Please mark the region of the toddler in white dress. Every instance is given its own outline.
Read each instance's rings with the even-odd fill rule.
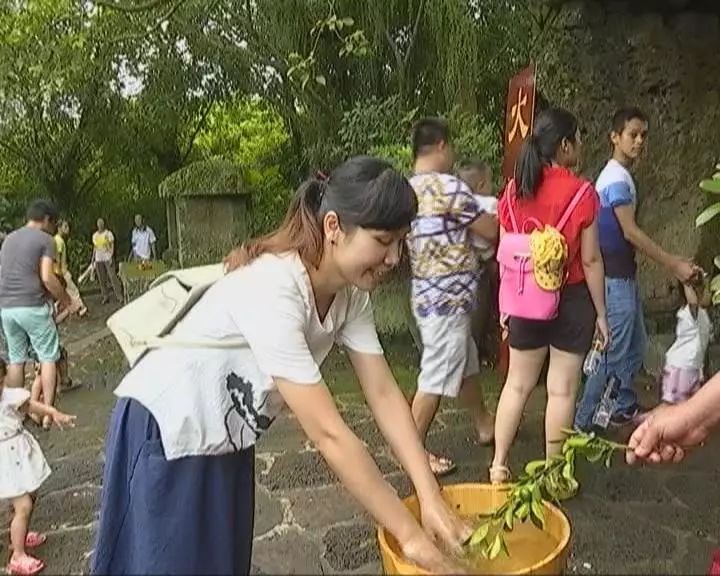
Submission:
[[[50,406],[31,400],[30,392],[23,388],[4,388],[3,383],[5,372],[5,365],[0,361],[0,500],[11,500],[14,512],[10,527],[12,553],[6,571],[11,574],[26,575],[38,574],[45,566],[44,562],[26,553],[26,549],[37,547],[44,543],[46,538],[43,534],[28,531],[36,492],[49,475],[51,471],[37,441],[23,425],[25,414],[30,413],[48,417],[61,428],[65,424],[73,427],[75,416],[65,414]]]
[[[681,307],[677,314],[676,339],[666,354],[665,363],[661,377],[661,402],[675,404],[688,400],[700,387],[704,380],[704,363],[706,354],[712,335],[712,323],[707,310],[711,305],[711,295],[702,282],[698,282],[695,286],[680,284],[685,298],[685,305]]]

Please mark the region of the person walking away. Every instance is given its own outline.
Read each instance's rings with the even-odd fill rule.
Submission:
[[[255,480],[253,447],[286,402],[315,446],[342,483],[376,521],[391,532],[410,561],[433,573],[451,574],[460,569],[439,550],[439,544],[456,552],[472,531],[445,502],[414,427],[409,407],[387,364],[376,333],[369,294],[398,263],[405,236],[418,208],[415,194],[405,178],[384,161],[355,156],[331,172],[328,179],[311,179],[300,186],[279,229],[232,252],[226,262],[229,272],[209,289],[173,330],[173,337],[190,342],[228,340],[239,343],[236,348],[172,347],[152,349],[131,369],[115,392],[119,398],[112,415],[107,441],[99,524],[92,568],[93,574],[249,574],[252,549]],[[423,526],[416,521],[376,466],[363,443],[344,422],[319,370],[336,341],[344,346],[370,408],[393,451],[410,478],[419,497]]]
[[[143,261],[156,260],[156,237],[154,231],[148,226],[144,222],[142,215],[136,214],[134,220],[135,225],[131,234],[131,250],[129,259],[133,261]]]
[[[68,220],[59,220],[57,232],[54,237],[56,254],[55,258],[54,271],[57,276],[62,279],[71,301],[70,305],[56,315],[56,324],[60,324],[69,316],[73,314],[83,317],[87,312],[87,308],[83,301],[78,288],[74,282],[68,264],[66,240],[71,232]]]
[[[101,292],[103,305],[108,303],[110,298],[110,291],[111,289],[117,302],[123,302],[122,289],[115,268],[114,258],[115,248],[115,240],[112,231],[106,228],[105,222],[101,217],[97,221],[97,229],[92,235],[93,251],[92,262],[96,271]]]
[[[0,361],[0,501],[9,500],[13,509],[13,516],[10,525],[10,541],[11,549],[7,573],[23,576],[33,575],[40,572],[45,566],[43,561],[28,554],[27,550],[39,547],[46,542],[46,534],[28,531],[35,503],[37,491],[51,473],[50,469],[37,441],[23,425],[24,418],[29,413],[49,419],[60,427],[74,425],[75,417],[61,412],[54,408],[31,400],[29,392],[22,388],[5,388],[4,383],[6,365]]]
[[[473,233],[491,243],[497,238],[497,218],[480,210],[468,185],[450,173],[455,162],[447,121],[437,118],[424,118],[416,124],[413,135],[414,176],[410,180],[418,199],[418,212],[407,241],[412,272],[412,306],[422,342],[421,368],[412,405],[412,412],[421,440],[425,442],[428,431],[437,411],[442,397],[454,398],[460,395],[468,407],[480,442],[487,443],[492,440],[493,418],[485,407],[481,388],[478,381],[479,363],[477,348],[471,334],[471,314],[475,304],[478,268],[477,255],[470,244]],[[428,453],[431,467],[436,474],[447,474],[455,468],[454,463],[447,458]]]
[[[24,367],[29,355],[29,346],[35,351],[40,363],[44,403],[49,406],[53,405],[56,391],[57,373],[56,363],[60,355],[59,338],[57,328],[53,318],[53,305],[48,301],[46,290],[58,304],[60,312],[71,304],[69,296],[54,273],[55,248],[53,236],[57,229],[58,213],[54,205],[47,200],[36,200],[28,208],[26,225],[8,235],[3,244],[0,253],[0,308],[2,312],[2,326],[7,340],[9,361],[6,386],[11,387],[22,387],[24,380]],[[46,419],[43,426],[49,427],[50,421]]]
[[[499,334],[497,328],[499,317],[497,309],[498,285],[498,270],[495,258],[496,243],[488,241],[477,235],[472,235],[472,243],[477,252],[480,265],[476,303],[472,315],[472,335],[477,347],[481,363],[494,360],[497,358]],[[498,199],[493,195],[492,170],[489,164],[479,159],[470,159],[460,162],[457,172],[458,177],[469,186],[480,209],[488,214],[497,215]]]
[[[584,431],[591,430],[593,417],[604,392],[609,377],[614,374],[620,382],[615,412],[610,420],[613,425],[624,425],[639,415],[640,410],[633,382],[642,367],[646,350],[647,338],[637,277],[636,254],[638,250],[667,269],[671,274],[683,283],[689,282],[701,270],[689,260],[666,252],[641,229],[636,220],[637,191],[630,169],[638,160],[646,143],[648,131],[648,120],[641,110],[634,108],[625,108],[616,112],[613,118],[610,136],[613,148],[612,156],[598,177],[596,187],[600,200],[598,223],[601,250],[605,267],[605,286],[610,332],[610,340],[605,359],[597,373],[587,379],[575,418],[575,427]]]
[[[582,145],[577,120],[567,109],[551,108],[540,113],[535,121],[531,138],[523,144],[512,179],[499,204],[500,234],[499,259],[503,252],[503,239],[506,234],[530,233],[535,228],[539,233],[552,227],[561,234],[567,249],[563,267],[559,272],[559,304],[556,317],[547,321],[514,317],[507,319],[509,350],[509,371],[498,403],[495,425],[495,450],[490,472],[491,483],[500,484],[510,481],[508,455],[520,424],[525,406],[549,355],[547,378],[547,401],[545,413],[545,445],[548,458],[561,450],[562,431],[572,425],[583,360],[591,345],[596,329],[606,341],[608,333],[605,302],[603,265],[599,247],[597,220],[598,200],[591,184],[576,176],[572,171],[579,163]],[[540,266],[534,260],[533,270]]]
[[[661,377],[661,402],[673,404],[687,400],[700,388],[704,379],[704,363],[712,332],[712,324],[707,309],[711,304],[711,296],[703,281],[699,280],[695,285],[679,284],[686,304],[677,312],[676,339],[666,354],[664,366]]]

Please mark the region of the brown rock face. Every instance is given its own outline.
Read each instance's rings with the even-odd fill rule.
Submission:
[[[650,119],[650,136],[644,156],[635,170],[639,196],[639,221],[644,229],[668,251],[696,258],[709,269],[712,254],[720,254],[720,225],[709,226],[700,233],[694,226],[695,215],[710,201],[698,188],[698,181],[711,175],[720,154],[720,3],[706,5],[701,2],[653,2],[654,9],[639,2],[599,2],[587,1],[566,3],[549,42],[554,46],[537,50],[541,91],[553,102],[567,107],[576,113],[585,132],[583,172],[594,180],[608,157],[610,120],[614,111],[621,106],[635,105],[643,109]],[[667,310],[675,306],[675,283],[664,270],[646,259],[640,258],[640,279],[647,310]]]

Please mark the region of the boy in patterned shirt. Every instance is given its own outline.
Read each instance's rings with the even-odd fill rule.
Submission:
[[[468,405],[481,443],[487,443],[493,440],[493,417],[485,408],[481,389],[476,379],[479,369],[477,349],[471,334],[471,314],[476,302],[478,267],[477,254],[472,245],[473,234],[489,242],[495,242],[498,232],[497,217],[482,211],[468,186],[450,173],[455,160],[447,122],[438,118],[424,118],[416,124],[413,135],[414,176],[409,180],[418,197],[418,214],[407,239],[412,270],[412,308],[421,336],[423,351],[417,389],[412,405],[412,411],[420,436],[424,440],[439,406],[441,397],[461,397]],[[454,462],[428,453],[431,467],[436,474],[446,474],[454,469]]]

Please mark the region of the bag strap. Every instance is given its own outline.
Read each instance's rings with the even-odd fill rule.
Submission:
[[[561,217],[556,227],[557,230],[561,232],[564,227],[567,223],[572,214],[577,206],[581,200],[585,192],[590,188],[591,184],[590,182],[585,182],[578,190],[575,194],[570,203]]]
[[[508,203],[507,201],[509,215],[513,229],[513,232],[517,234],[520,233],[520,229],[517,223],[517,219],[512,206],[512,201],[513,197],[517,198],[516,191],[516,187],[515,178],[510,179],[506,193],[508,196]]]
[[[154,337],[143,339],[130,338],[130,344],[134,346],[144,346],[151,349],[172,347],[183,348],[229,349],[233,349],[246,346],[247,342],[243,340],[234,340],[230,339],[226,340],[196,339],[198,340],[188,339],[180,339],[169,336]]]

